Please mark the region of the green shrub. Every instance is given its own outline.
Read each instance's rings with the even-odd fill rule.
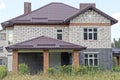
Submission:
[[[49,68],[48,71],[49,74],[55,74],[56,73],[56,69],[54,68]]]
[[[67,74],[71,74],[73,70],[73,67],[70,65],[63,65],[65,66],[60,66],[59,68],[59,72],[65,74],[63,73]]]
[[[77,75],[78,73],[83,74],[94,73],[102,71],[100,70],[102,69],[96,66],[80,66],[76,71]]]
[[[63,65],[65,66],[60,66],[58,69],[54,68],[50,68],[48,69],[48,73],[53,74],[57,73],[71,75],[72,74],[76,74],[74,75],[79,74],[90,74],[88,73],[92,74],[96,74],[94,73],[102,71],[102,69],[96,66],[86,66],[74,67],[71,65]]]
[[[6,66],[0,66],[0,79],[4,78],[7,74],[7,70]]]
[[[75,73],[79,74],[78,73],[82,74],[86,74],[88,71],[88,67],[86,66],[81,66],[75,70]]]
[[[112,70],[116,72],[120,72],[120,66],[113,66],[113,69]]]
[[[101,71],[101,68],[100,68],[96,66],[88,66],[88,71],[90,72],[94,72],[92,73],[97,72]]]
[[[28,74],[28,65],[27,65],[24,63],[20,64],[19,65],[19,74],[21,75]]]

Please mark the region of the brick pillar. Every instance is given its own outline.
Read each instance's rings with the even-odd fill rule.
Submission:
[[[43,65],[44,73],[46,73],[49,67],[49,51],[48,50],[44,50],[43,54],[44,60],[43,59],[44,63]]]
[[[73,55],[73,64],[75,67],[79,67],[79,51],[78,50],[74,50]]]
[[[17,74],[18,70],[18,51],[13,51],[13,64],[12,68],[14,73]]]

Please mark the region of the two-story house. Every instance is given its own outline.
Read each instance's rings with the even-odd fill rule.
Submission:
[[[6,32],[6,48],[9,53],[8,60],[8,70],[12,70],[15,72],[19,71],[18,70],[18,64],[22,63],[26,63],[29,67],[30,72],[36,72],[42,70],[46,72],[49,67],[57,67],[61,65],[71,65],[69,64],[76,66],[82,65],[91,66],[99,66],[104,68],[105,69],[111,69],[112,65],[112,60],[111,39],[111,25],[117,23],[117,20],[108,15],[95,7],[97,6],[93,3],[86,3],[80,4],[80,9],[75,8],[71,6],[67,5],[63,3],[51,3],[44,6],[36,10],[32,11],[31,10],[31,3],[25,3],[24,6],[24,14],[7,21],[2,23],[3,30],[7,31]]]

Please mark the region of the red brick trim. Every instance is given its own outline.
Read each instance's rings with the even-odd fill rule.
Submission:
[[[44,50],[43,54],[44,60],[43,59],[44,63],[43,61],[44,65],[43,63],[44,67],[43,65],[44,73],[46,73],[49,68],[49,51],[48,50]]]
[[[61,24],[55,25],[57,24],[50,24],[52,25],[48,24],[44,25],[46,24],[33,24],[35,25],[31,24],[32,25],[28,24],[23,24],[25,25],[21,24],[17,24],[13,26],[27,26],[31,27],[29,26],[34,27],[32,26],[37,27],[57,27],[55,28],[60,27],[68,27],[70,25]]]
[[[13,71],[15,74],[18,73],[18,51],[13,51],[13,66],[12,67]]]
[[[73,64],[75,67],[79,67],[79,52],[80,51],[74,50],[73,55]]]
[[[109,23],[70,23],[70,26],[111,26],[111,24]]]

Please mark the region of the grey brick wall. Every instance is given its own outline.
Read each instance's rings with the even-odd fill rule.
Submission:
[[[80,64],[83,65],[84,65],[84,53],[87,52],[92,52],[90,53],[94,52],[98,52],[99,60],[99,66],[105,69],[106,69],[110,70],[112,67],[112,61],[113,63],[112,58],[112,52],[111,48],[98,48],[90,49],[90,48],[81,52],[80,53]]]

